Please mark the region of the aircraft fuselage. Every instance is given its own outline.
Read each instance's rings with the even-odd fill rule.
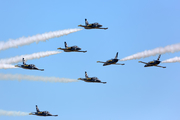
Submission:
[[[159,64],[160,64],[161,61],[155,60],[153,61],[147,62],[149,63],[144,66],[144,67],[157,66]]]

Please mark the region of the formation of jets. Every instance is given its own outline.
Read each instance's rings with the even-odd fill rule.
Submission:
[[[62,50],[65,52],[81,52],[85,53],[88,51],[81,51],[81,48],[77,46],[70,46],[69,48],[66,42],[64,42],[65,48],[60,48],[62,47],[56,48]],[[105,30],[109,28],[102,28],[102,25],[98,23],[93,23],[89,24],[86,18],[85,21],[85,25],[79,25],[77,26],[84,27],[86,29],[103,29]],[[105,62],[101,61],[97,61],[97,63],[103,63],[103,66],[112,65],[126,65],[123,63],[124,64],[118,63],[117,62],[119,61],[118,57],[118,53],[117,51],[115,58],[113,59],[108,60]],[[22,57],[23,65],[15,65],[15,67],[19,67],[25,69],[33,70],[37,70],[44,71],[44,69],[40,69],[38,68],[33,64],[27,64],[25,63],[25,59],[23,58]],[[85,72],[85,78],[80,78],[77,80],[82,80],[86,82],[100,83],[104,83],[104,84],[107,82],[101,82],[101,80],[100,80],[96,77],[88,77],[87,72]],[[149,67],[154,66],[163,68],[167,68],[163,66],[159,66],[158,63],[159,65],[161,61],[159,61],[161,55],[160,54],[157,60],[154,60],[147,63],[146,62],[138,61],[141,63],[147,64],[143,67]],[[47,112],[43,112],[43,114],[50,114]],[[37,111],[36,114],[38,113]]]
[[[85,25],[79,25],[77,26],[84,27],[86,29],[103,29],[105,30],[109,28],[102,28],[102,25],[98,23],[93,23],[89,24],[86,18],[85,21]],[[64,42],[65,48],[56,48],[62,50],[65,52],[82,52],[84,53],[88,51],[81,51],[81,48],[77,46],[73,46],[69,47],[68,46],[66,42]],[[119,61],[118,56],[118,52],[117,52],[115,57],[116,58],[112,59],[105,61],[107,62],[97,61],[97,63],[103,63],[103,66],[112,65],[126,65],[123,63],[124,64],[118,63],[117,62]],[[23,64],[21,65],[15,65],[15,67],[19,67],[25,69],[33,70],[37,70],[44,71],[44,69],[40,69],[38,68],[33,64],[27,64],[26,65],[25,60],[23,57],[22,60]],[[88,77],[88,75],[86,71],[85,72],[85,78],[78,78],[78,80],[81,80],[86,82],[97,83],[101,83],[106,84],[106,82],[101,82],[101,80],[100,80],[96,77]],[[154,60],[147,63],[145,62],[140,61],[138,62],[143,63],[146,65],[143,67],[149,67],[154,66],[156,67],[167,68],[163,66],[159,66],[159,65],[161,61],[159,60],[161,56],[160,54],[159,57],[158,56],[157,60]],[[37,105],[36,106],[36,112],[32,112],[28,114],[30,115],[43,116],[59,116],[57,115],[53,115],[51,114],[47,111],[40,111]]]
[[[51,114],[47,111],[40,111],[37,105],[36,106],[36,112],[32,112],[28,114],[30,115],[34,115],[41,116],[59,116],[57,115],[53,115]]]

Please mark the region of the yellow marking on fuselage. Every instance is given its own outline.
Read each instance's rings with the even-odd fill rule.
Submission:
[[[108,60],[108,62],[111,62],[113,60]]]
[[[88,27],[93,25],[91,24],[87,25]]]
[[[154,61],[150,61],[149,63],[154,63]]]
[[[38,112],[38,114],[42,114],[42,112]]]
[[[91,78],[87,78],[87,80],[91,80]]]

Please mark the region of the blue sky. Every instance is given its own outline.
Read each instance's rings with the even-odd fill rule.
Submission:
[[[89,76],[97,76],[100,80],[108,82],[105,84],[100,84],[86,83],[82,81],[71,83],[52,83],[46,82],[18,81],[0,81],[0,92],[1,96],[0,103],[0,109],[10,111],[35,112],[35,105],[38,105],[40,110],[47,110],[53,114],[58,114],[58,117],[42,117],[32,116],[16,117],[0,116],[1,120],[39,120],[43,119],[82,120],[146,120],[179,120],[180,104],[179,89],[180,83],[178,75],[179,63],[166,63],[160,64],[168,68],[164,69],[155,67],[145,68],[143,64],[138,63],[139,60],[133,60],[120,62],[125,64],[125,66],[117,66],[113,65],[104,67],[100,64],[95,62],[99,60],[104,61],[115,57],[116,52],[119,52],[119,59],[142,51],[179,43],[180,37],[179,33],[180,29],[180,18],[179,14],[180,10],[179,4],[179,0],[126,0],[99,1],[95,0],[90,1],[72,0],[61,1],[57,0],[47,1],[39,0],[23,1],[19,0],[15,1],[0,1],[0,21],[1,25],[0,30],[1,34],[0,41],[6,41],[10,39],[16,39],[23,36],[30,36],[47,32],[72,28],[77,28],[79,24],[83,24],[86,17],[90,23],[97,22],[110,29],[106,30],[84,30],[58,38],[54,38],[44,42],[35,43],[17,48],[12,48],[4,51],[0,51],[1,58],[7,58],[19,55],[30,54],[37,52],[55,50],[59,47],[64,47],[64,40],[70,45],[76,45],[89,52],[86,53],[63,53],[39,59],[30,60],[26,63],[32,63],[40,68],[44,68],[45,72],[37,71],[32,71],[20,69],[14,69],[0,70],[1,73],[21,74],[30,75],[66,78],[76,79],[80,77],[84,77],[84,72],[87,71]],[[179,52],[172,54],[166,54],[162,55],[160,60],[165,60],[176,56],[180,56]],[[152,56],[141,60],[147,62],[156,58],[159,56]]]

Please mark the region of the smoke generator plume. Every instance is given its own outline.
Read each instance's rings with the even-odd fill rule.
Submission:
[[[180,62],[180,57],[175,57],[173,58],[172,58],[162,61],[162,63],[169,63]]]
[[[0,69],[7,69],[18,68],[14,66],[15,65],[7,64],[0,64]]]
[[[156,48],[151,50],[148,50],[141,52],[135,54],[124,58],[119,61],[124,61],[128,60],[137,59],[144,58],[157,55],[158,54],[172,53],[180,51],[180,43],[177,44],[169,45],[163,48],[163,47]]]
[[[10,111],[0,110],[0,116],[26,116],[30,114],[26,112],[14,111]]]
[[[15,75],[11,74],[6,74],[0,73],[0,80],[20,80],[18,81],[22,80],[35,81],[51,82],[58,82],[65,83],[72,82],[76,82],[79,81],[75,79],[63,78],[53,77],[49,77],[35,76],[28,75],[14,74]]]
[[[68,35],[68,34],[82,30],[83,29],[79,29],[75,28],[76,29],[68,29],[62,30],[51,32],[46,33],[42,34],[38,34],[33,36],[26,37],[22,37],[14,40],[12,39],[8,40],[10,41],[4,42],[0,42],[0,50],[3,50],[15,47],[26,45],[30,44],[34,42],[39,43],[37,42],[44,41],[45,41],[52,38],[64,36],[62,35]]]
[[[25,58],[26,62],[27,60],[38,59],[43,57],[47,57],[48,56],[58,54],[63,52],[60,51],[48,51],[44,52],[40,52],[27,55],[25,55],[17,56],[5,59],[0,59],[0,64],[8,64],[17,63],[22,61],[22,58]]]

